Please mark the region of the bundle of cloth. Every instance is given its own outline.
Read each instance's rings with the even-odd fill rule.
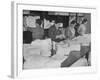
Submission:
[[[80,51],[76,51],[74,48],[76,47],[72,48],[70,49],[72,49],[69,55],[68,59],[67,59],[63,62],[61,66],[64,67],[70,67],[68,66],[73,67],[86,66],[90,66],[91,64],[91,55],[90,57],[91,53],[91,34],[84,34],[84,35],[73,38],[75,39],[70,40],[66,40],[65,43],[67,42],[69,45],[70,46],[79,44],[80,46]]]
[[[34,41],[30,44],[24,44],[23,46],[24,50],[23,48],[24,52],[23,53],[25,61],[24,64],[23,68],[26,69],[42,68],[51,68],[60,67],[62,62],[68,57],[69,51],[69,47],[67,50],[67,45],[61,46],[65,48],[62,48],[64,50],[65,49],[65,51],[61,52],[60,46],[58,49],[57,47],[57,50],[56,54],[52,55],[54,56],[51,56],[52,52],[51,54],[52,44],[55,45],[55,42],[52,42],[51,39],[46,39],[44,40],[36,40]],[[61,45],[63,44],[60,44],[57,46]],[[54,45],[53,47],[55,47]]]
[[[68,59],[69,56],[72,51],[78,51],[78,53],[81,49],[81,46],[89,46],[89,44],[91,41],[90,35],[86,35],[83,37],[84,36],[79,36],[79,37],[72,39],[74,40],[68,41],[69,40],[58,42],[57,43],[52,41],[51,40],[51,39],[40,40],[36,40],[34,41],[30,44],[24,44],[23,47],[24,52],[23,53],[25,61],[24,64],[23,68],[26,69],[30,69],[45,68],[60,68],[62,63],[67,59]],[[71,67],[80,66],[87,66],[88,64],[87,65],[87,60],[83,57],[81,58],[77,61],[72,64]],[[55,53],[52,57],[51,55],[52,53],[51,51],[52,47],[56,50],[56,55]],[[63,64],[65,65],[68,63]],[[75,52],[74,54],[76,54]]]

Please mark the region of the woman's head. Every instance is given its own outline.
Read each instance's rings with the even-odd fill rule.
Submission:
[[[42,21],[39,19],[37,19],[36,22],[36,24],[41,25]]]
[[[82,24],[86,24],[88,21],[86,18],[82,20]]]
[[[71,23],[71,24],[75,24],[76,22],[74,19]]]
[[[36,22],[36,27],[41,27],[42,21],[39,19],[37,19]]]
[[[74,20],[73,21],[72,20],[70,24],[72,25],[70,26],[75,26],[76,25],[76,21]]]
[[[53,25],[55,24],[55,20],[52,20],[50,21],[52,26]]]

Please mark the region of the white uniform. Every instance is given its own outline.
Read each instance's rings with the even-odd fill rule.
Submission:
[[[86,30],[86,26],[83,24],[82,23],[78,29],[78,32],[80,35],[85,34]]]

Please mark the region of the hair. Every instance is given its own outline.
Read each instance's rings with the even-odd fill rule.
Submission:
[[[41,23],[42,23],[40,19],[37,19],[36,22],[37,24],[41,25]]]
[[[86,23],[88,21],[85,17],[85,19],[83,19],[82,24]]]
[[[78,24],[77,22],[75,26],[76,28],[80,26],[79,22]]]
[[[56,25],[58,23],[63,23],[63,21],[59,20],[55,20]]]
[[[76,22],[74,19],[71,23],[71,24],[75,24]]]

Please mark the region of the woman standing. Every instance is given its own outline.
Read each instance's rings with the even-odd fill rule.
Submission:
[[[83,19],[83,20],[78,29],[79,36],[80,35],[84,35],[86,32],[86,25],[88,21],[87,19]]]
[[[69,39],[73,39],[75,36],[75,29],[74,28],[76,24],[76,22],[77,21],[73,20],[68,28],[66,28],[65,33],[66,38]]]

